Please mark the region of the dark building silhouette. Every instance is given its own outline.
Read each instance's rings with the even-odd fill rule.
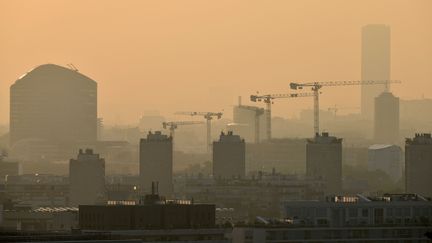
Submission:
[[[432,140],[430,132],[425,134],[415,134],[415,137],[406,139],[405,150],[405,173],[406,191],[410,193],[415,193],[423,195],[428,197],[432,197],[432,178],[431,174],[432,170]]]
[[[386,25],[375,24],[373,25],[367,25],[362,28],[362,46],[361,69],[361,80],[390,80],[390,27]],[[372,119],[374,106],[374,98],[381,94],[385,89],[384,85],[363,85],[361,88],[361,112],[364,117],[368,119]]]
[[[97,83],[93,80],[76,71],[53,64],[46,64],[37,67],[19,78],[10,88],[10,141],[12,147],[17,141],[28,139],[40,139],[52,142],[67,141],[75,142],[82,141],[95,141],[97,137]]]
[[[105,160],[99,157],[99,154],[94,154],[92,149],[87,149],[84,151],[80,149],[76,160],[71,158],[69,165],[70,196],[70,201],[71,205],[91,205],[97,203],[103,203],[105,196]]]
[[[154,132],[156,133],[149,132],[146,139],[140,139],[140,172],[141,190],[144,192],[150,192],[150,186],[152,182],[157,181],[159,182],[159,190],[162,195],[172,196],[173,190],[172,173],[173,169],[173,146],[172,137],[163,134],[159,131]]]
[[[166,200],[159,196],[154,183],[151,183],[152,187],[152,193],[145,196],[136,206],[132,200],[128,205],[123,204],[105,205],[79,205],[79,224],[81,229],[88,230],[128,230],[151,229],[175,229],[198,228],[207,228],[215,226],[215,205],[211,204],[196,204],[187,200]]]
[[[226,134],[222,132],[218,141],[213,141],[213,175],[215,179],[221,179],[244,178],[246,173],[245,168],[245,141],[241,139],[239,135],[234,135],[233,132],[229,132]]]
[[[387,143],[392,144],[396,143],[399,139],[399,123],[400,119],[399,112],[399,98],[394,96],[391,92],[382,92],[379,96],[375,98],[374,133],[375,142],[380,143]]]
[[[335,137],[323,132],[322,135],[317,134],[314,138],[308,140],[306,147],[306,175],[312,177],[322,179],[325,184],[325,194],[337,194],[341,192],[342,188],[342,139]]]

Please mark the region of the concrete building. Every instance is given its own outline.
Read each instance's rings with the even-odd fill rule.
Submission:
[[[305,173],[306,155],[306,139],[289,139],[286,138],[282,139],[271,139],[271,141],[265,141],[257,144],[253,143],[246,143],[246,172],[261,171],[270,172],[274,169],[285,174],[294,173]]]
[[[432,197],[432,178],[431,174],[432,170],[432,139],[430,133],[426,133],[424,134],[415,134],[415,137],[406,139],[405,150],[405,172],[406,188],[406,192],[413,193],[417,193],[428,197]]]
[[[392,226],[386,226],[374,227],[370,226],[346,227],[321,227],[317,226],[307,227],[295,225],[286,225],[274,224],[274,225],[234,227],[232,234],[232,243],[257,243],[290,242],[295,243],[299,242],[320,243],[348,242],[357,243],[372,242],[370,243],[382,242],[395,243],[404,242],[417,243],[430,241],[424,234],[431,229],[427,226],[404,226],[400,227]]]
[[[10,143],[12,147],[19,141],[30,139],[37,139],[46,140],[55,143],[61,141],[75,142],[90,141],[95,141],[97,137],[97,83],[93,80],[85,76],[77,71],[52,64],[46,64],[37,67],[20,77],[10,88]]]
[[[229,128],[237,134],[244,138],[246,142],[250,142],[251,143],[255,142],[256,128],[256,113],[253,109],[259,109],[259,107],[242,105],[239,99],[239,104],[233,108],[233,124],[231,124]],[[258,119],[259,141],[262,141],[266,139],[266,133],[267,113],[263,111],[263,114],[260,115]]]
[[[388,174],[392,179],[395,182],[402,178],[403,165],[402,162],[402,149],[398,146],[394,145],[377,144],[371,145],[368,149],[368,170],[373,171],[380,170]]]
[[[342,188],[342,139],[331,136],[327,133],[323,132],[322,135],[317,134],[314,138],[308,139],[306,147],[306,175],[308,176],[322,179],[326,185],[326,194],[337,194],[341,192]]]
[[[186,178],[182,180],[176,180],[176,195],[188,198],[193,198],[195,202],[210,203],[215,204],[217,208],[226,209],[232,209],[230,218],[232,223],[245,222],[254,222],[256,216],[281,217],[280,212],[280,207],[282,202],[290,200],[316,200],[324,198],[323,188],[325,187],[321,181],[297,175],[290,175],[275,173],[260,173],[248,179],[230,180],[214,180],[210,178]]]
[[[20,163],[11,161],[8,161],[5,159],[2,160],[0,157],[0,184],[5,183],[7,180],[9,176],[14,176],[23,174],[22,173],[22,167]]]
[[[173,192],[173,183],[172,179],[173,169],[173,144],[172,137],[163,134],[159,131],[153,132],[155,133],[149,132],[146,139],[140,139],[140,169],[141,191],[144,193],[149,193],[152,182],[159,182],[159,191],[162,195],[171,196]]]
[[[390,27],[386,25],[375,24],[373,25],[367,25],[362,28],[362,44],[361,67],[361,80],[390,80]],[[363,85],[361,88],[361,112],[364,118],[371,120],[374,113],[374,98],[381,94],[385,89],[384,85]]]
[[[139,204],[107,205],[80,205],[79,210],[79,224],[81,229],[88,230],[131,230],[154,229],[170,229],[193,228],[209,228],[215,226],[215,205],[209,204],[195,204],[187,200],[166,200],[160,197],[154,187],[154,183],[152,183],[152,193],[145,196],[144,200],[141,200]]]
[[[244,178],[246,173],[245,164],[245,141],[241,139],[239,135],[234,135],[231,131],[226,134],[222,132],[218,141],[213,141],[213,174],[214,178],[219,179],[225,179]]]
[[[383,196],[375,197],[367,197],[362,195],[350,196],[340,196],[328,197],[326,201],[295,201],[285,202],[283,208],[283,214],[284,218],[294,220],[298,223],[307,226],[319,226],[340,227],[365,225],[380,226],[385,224],[394,226],[409,225],[423,225],[428,222],[432,222],[432,201],[429,200],[418,194],[384,194]]]
[[[0,222],[0,227],[2,230],[19,231],[34,231],[45,232],[49,231],[64,232],[69,232],[78,226],[78,208],[72,207],[43,207],[30,210],[17,209],[4,211],[4,218],[3,222]]]
[[[397,143],[399,140],[399,126],[400,122],[399,109],[399,98],[394,96],[391,92],[382,92],[379,96],[375,98],[375,105],[374,128],[374,138],[375,142],[380,143]]]
[[[70,194],[70,203],[75,206],[77,205],[103,203],[105,200],[105,160],[99,157],[99,154],[94,154],[92,149],[87,149],[84,151],[80,149],[77,159],[71,159],[69,165]]]

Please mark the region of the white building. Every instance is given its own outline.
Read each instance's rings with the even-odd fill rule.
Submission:
[[[371,171],[380,170],[386,173],[395,181],[399,180],[402,176],[402,169],[403,165],[402,160],[402,149],[398,146],[394,145],[380,144],[371,145],[368,149],[368,170]]]

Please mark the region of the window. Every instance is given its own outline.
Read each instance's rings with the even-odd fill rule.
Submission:
[[[358,209],[356,208],[349,208],[348,211],[349,217],[358,217]]]

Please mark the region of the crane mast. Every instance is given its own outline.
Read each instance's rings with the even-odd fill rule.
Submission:
[[[223,114],[222,112],[177,112],[174,114],[182,115],[197,116],[201,116],[206,120],[207,138],[206,137],[207,142],[206,149],[207,149],[207,153],[210,154],[211,150],[211,121],[212,121],[214,117],[220,120]]]
[[[390,88],[390,83],[402,83],[398,80],[361,80],[353,81],[350,80],[346,81],[338,81],[310,82],[302,83],[290,82],[290,89],[297,90],[302,89],[306,87],[310,87],[314,94],[314,132],[316,136],[320,132],[319,125],[319,99],[320,89],[325,86],[340,86],[363,85],[381,85],[379,84],[385,85],[385,91],[388,92]]]
[[[285,98],[309,97],[315,95],[312,93],[293,93],[289,94],[280,94],[252,95],[250,96],[250,100],[253,102],[258,102],[263,101],[266,105],[265,114],[266,112],[266,132],[267,140],[270,141],[272,136],[271,131],[272,128],[271,123],[271,116],[272,112],[271,112],[273,101],[274,99]]]

